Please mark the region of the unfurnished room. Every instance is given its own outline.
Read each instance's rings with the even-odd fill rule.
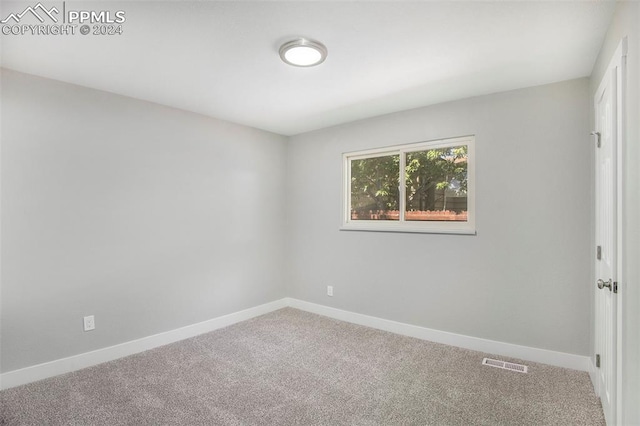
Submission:
[[[3,1],[0,13],[0,425],[463,425],[640,425],[640,2],[634,1]]]

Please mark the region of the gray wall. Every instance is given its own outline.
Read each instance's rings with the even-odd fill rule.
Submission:
[[[626,92],[627,96],[625,104],[626,111],[625,138],[622,155],[624,163],[623,220],[624,251],[620,293],[624,318],[622,358],[625,372],[622,385],[623,395],[623,412],[620,424],[640,425],[640,360],[640,279],[640,118],[640,12],[640,2],[618,2],[614,16],[594,68],[590,82],[590,105],[593,105],[594,96],[615,51],[622,39],[626,36],[628,42]],[[591,110],[591,123],[593,124],[595,113]]]
[[[587,78],[465,100],[380,117],[291,137],[288,153],[288,222],[289,294],[296,298],[364,314],[482,338],[583,355],[589,354],[590,278],[590,162],[588,82]],[[470,134],[476,135],[477,171],[477,236],[339,231],[341,220],[341,156],[343,152]],[[326,285],[334,285],[334,297],[326,296]]]
[[[284,231],[286,138],[269,133],[133,99],[4,70],[2,74],[2,303],[1,308],[2,368],[4,372],[92,350],[188,325],[284,297]],[[97,330],[82,332],[82,316],[95,314]]]

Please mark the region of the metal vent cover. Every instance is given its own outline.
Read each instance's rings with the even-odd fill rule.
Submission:
[[[514,371],[522,373],[528,373],[528,367],[524,365],[507,362],[488,358],[484,358],[482,364],[482,365],[486,365],[498,368]]]

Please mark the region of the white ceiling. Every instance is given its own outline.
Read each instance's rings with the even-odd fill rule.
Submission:
[[[126,11],[123,36],[2,36],[2,67],[175,107],[287,135],[291,135],[382,114],[456,99],[589,76],[616,4],[611,2],[593,1],[569,2],[390,2],[229,2],[203,1],[155,2],[66,2],[69,9]],[[285,65],[277,55],[280,44],[300,35],[322,41],[330,51],[327,60],[316,68],[296,68]],[[19,12],[31,3],[2,3],[2,20],[11,12]],[[42,1],[48,7],[63,2]]]

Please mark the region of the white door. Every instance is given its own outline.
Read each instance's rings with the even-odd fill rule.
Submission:
[[[596,221],[595,226],[596,246],[595,277],[597,281],[593,286],[595,293],[595,338],[597,388],[608,426],[616,424],[617,336],[617,241],[618,233],[617,220],[618,176],[617,172],[618,128],[618,72],[615,66],[607,72],[594,99],[596,116],[596,138],[599,142],[596,148],[596,182],[595,211]]]

